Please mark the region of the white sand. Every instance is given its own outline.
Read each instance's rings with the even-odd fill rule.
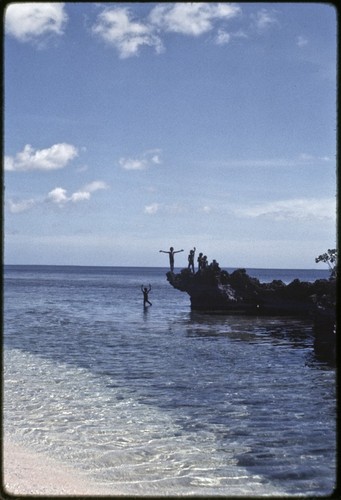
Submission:
[[[3,444],[3,488],[7,494],[18,495],[43,495],[47,496],[54,495],[118,495],[108,487],[97,483],[91,480],[87,474],[80,470],[73,469],[42,453],[38,453],[27,449],[6,439]]]

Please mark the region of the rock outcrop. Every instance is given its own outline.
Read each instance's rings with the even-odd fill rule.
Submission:
[[[231,273],[219,268],[209,267],[194,274],[187,269],[183,269],[179,274],[167,272],[167,279],[174,288],[189,294],[192,310],[229,314],[278,315],[313,315],[317,310],[317,304],[321,304],[323,297],[329,304],[335,304],[335,280],[318,280],[313,283],[300,281],[296,279],[287,285],[279,280],[275,280],[270,283],[262,283],[256,278],[249,276],[244,269],[238,269]]]

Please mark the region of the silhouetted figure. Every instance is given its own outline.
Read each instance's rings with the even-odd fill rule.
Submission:
[[[203,252],[199,253],[197,261],[198,263],[198,271],[200,271],[202,269],[203,265],[202,261],[203,259],[203,253],[201,253]]]
[[[174,270],[174,254],[177,253],[185,251],[182,249],[178,251],[174,251],[174,248],[172,247],[170,247],[170,251],[165,251],[161,250],[158,252],[167,253],[169,254],[170,268],[171,272],[175,271]]]
[[[151,290],[151,286],[149,283],[149,288],[145,287],[142,284],[141,286],[141,290],[143,294],[144,306],[145,308],[148,303],[151,307],[152,303],[149,300],[148,295]]]
[[[195,249],[195,246],[193,250],[190,250],[190,252],[188,256],[188,269],[191,269],[194,275],[195,270],[194,269],[194,259],[196,247]]]
[[[213,260],[209,267],[214,271],[216,272],[220,271],[220,269],[219,265],[215,259],[213,259]]]
[[[208,262],[206,254],[204,257],[203,255],[202,262],[202,269],[206,269],[208,265]]]

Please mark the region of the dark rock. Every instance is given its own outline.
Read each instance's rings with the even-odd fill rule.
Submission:
[[[226,271],[209,267],[194,274],[189,269],[184,269],[178,274],[167,272],[167,279],[174,288],[188,293],[190,297],[192,310],[214,312],[266,315],[309,315],[313,317],[318,307],[322,307],[323,298],[328,302],[331,310],[335,309],[336,284],[334,280],[318,280],[314,283],[304,282],[296,279],[287,285],[279,280],[275,280],[270,283],[261,283],[257,278],[251,277],[247,274],[245,269],[238,269],[230,274]]]
[[[336,331],[335,308],[331,305],[322,305],[318,302],[314,315],[313,329],[314,335],[314,351],[317,358],[323,362],[327,362],[329,365],[336,366]]]

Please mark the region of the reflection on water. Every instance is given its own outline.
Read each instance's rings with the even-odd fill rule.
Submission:
[[[250,343],[267,342],[282,346],[289,345],[293,348],[301,348],[306,349],[309,362],[317,361],[316,366],[326,366],[335,367],[336,357],[336,327],[330,328],[317,327],[311,319],[292,317],[254,317],[239,315],[218,315],[196,312],[190,312],[187,329],[187,336],[220,337],[225,336],[236,341],[242,341]]]
[[[189,316],[187,331],[188,335],[225,336],[235,340],[241,340],[249,342],[257,342],[261,341],[266,342],[281,343],[285,344],[289,343],[293,347],[306,347],[310,346],[313,338],[312,321],[305,319],[298,319],[294,317],[254,317],[238,315],[210,315],[198,312],[191,312]]]

